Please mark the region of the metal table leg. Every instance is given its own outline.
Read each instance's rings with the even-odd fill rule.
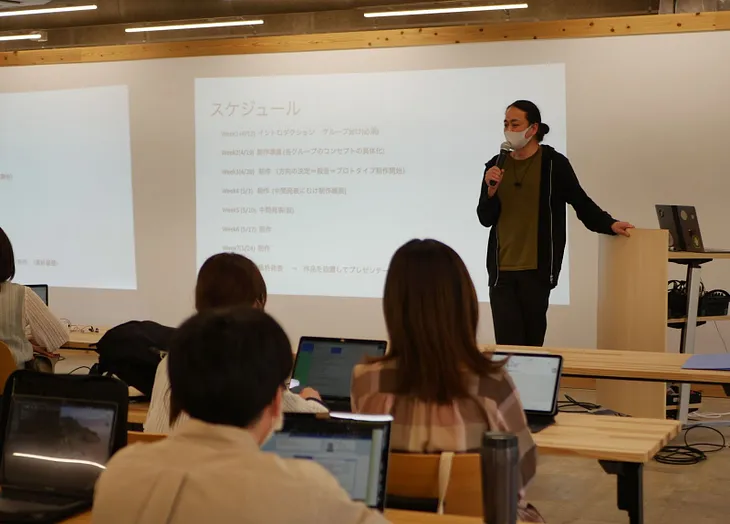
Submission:
[[[682,336],[680,348],[680,353],[686,353],[693,354],[695,341],[701,281],[701,266],[698,264],[689,264],[687,267],[687,274],[686,279],[688,292],[687,307],[687,316],[686,323],[682,332]],[[690,393],[690,383],[682,383],[680,387],[678,419],[683,425],[687,424],[688,420]]]
[[[639,463],[633,463],[609,461],[599,461],[600,465],[606,473],[616,475],[617,477],[617,506],[620,510],[627,511],[630,524],[643,524],[644,519],[643,510],[643,464]]]

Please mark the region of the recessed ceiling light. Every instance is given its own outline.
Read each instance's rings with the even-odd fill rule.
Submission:
[[[135,27],[125,29],[125,32],[130,33],[181,30],[201,29],[216,28],[259,25],[265,24],[263,20],[239,20],[237,21],[201,23],[179,24],[157,26]]]
[[[364,17],[369,18],[425,15],[448,14],[503,10],[524,9],[529,7],[527,3],[522,3],[518,4],[513,4],[491,5],[477,6],[442,8],[420,9],[413,10],[391,11],[374,12],[364,13]]]
[[[36,15],[73,12],[96,10],[98,5],[82,5],[80,6],[75,6],[51,8],[27,9],[7,11],[0,11],[0,17],[10,17],[19,16]]]
[[[41,40],[43,37],[43,35],[39,33],[33,33],[29,34],[5,35],[0,35],[0,41],[10,41],[31,40]]]

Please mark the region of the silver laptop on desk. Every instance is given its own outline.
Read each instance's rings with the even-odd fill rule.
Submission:
[[[365,503],[369,507],[383,512],[385,503],[388,463],[390,448],[390,430],[392,417],[338,413],[324,414],[307,414],[287,413],[284,417],[284,428],[275,434],[263,447],[263,451],[275,453],[283,458],[311,460],[319,464],[331,473],[348,493],[352,500]]]
[[[534,434],[554,423],[558,410],[558,399],[563,360],[561,355],[542,353],[521,353],[495,352],[492,357],[496,361],[509,358],[505,368],[515,384],[519,396],[530,428]]]
[[[292,378],[298,383],[301,388],[310,387],[318,391],[324,403],[330,411],[350,411],[350,393],[351,379],[354,366],[363,362],[369,357],[381,357],[386,353],[387,342],[376,340],[342,339],[315,337],[301,337],[294,365]]]

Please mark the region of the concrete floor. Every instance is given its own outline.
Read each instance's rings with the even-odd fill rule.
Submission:
[[[671,524],[675,523],[710,524],[730,522],[730,449],[726,449],[710,454],[708,460],[697,465],[683,466],[662,465],[652,461],[644,469],[644,507],[646,524]],[[528,500],[537,507],[549,524],[566,524],[571,523],[590,524],[629,523],[627,513],[616,509],[616,478],[605,474],[597,462],[579,458],[568,458],[544,455],[540,460],[537,476],[528,490]],[[701,412],[730,413],[730,399],[708,399],[703,400]],[[721,442],[719,435],[707,429],[694,429],[689,436],[689,442]],[[592,402],[593,392],[572,390],[568,394],[579,400]],[[730,428],[720,428],[730,445]],[[683,432],[672,444],[683,445]]]

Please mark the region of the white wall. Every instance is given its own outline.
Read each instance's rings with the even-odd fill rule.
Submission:
[[[730,113],[730,32],[714,33],[475,44],[417,48],[220,57],[0,69],[0,91],[10,91],[127,84],[130,90],[138,291],[52,289],[51,302],[56,313],[78,323],[109,325],[133,318],[147,318],[174,325],[191,312],[195,270],[194,77],[206,77],[427,69],[561,62],[566,64],[568,141],[571,160],[588,194],[617,218],[629,220],[642,227],[656,227],[654,203],[694,204],[699,209],[706,245],[730,247],[730,231],[724,226],[728,192],[726,136]],[[570,211],[571,305],[551,308],[547,344],[586,347],[595,346],[596,317],[597,237],[581,226]],[[303,334],[384,337],[379,300],[273,296],[268,310],[281,320],[293,339]],[[703,274],[708,287],[730,287],[730,263],[713,262]],[[716,329],[710,326],[699,329],[698,351],[723,350]],[[481,339],[493,340],[488,304],[483,305]],[[730,325],[719,326],[730,342]],[[111,239],[89,239],[102,247]],[[463,205],[476,206],[478,187],[476,183],[474,200]],[[482,166],[474,165],[476,181]],[[495,152],[486,147],[485,160]],[[473,241],[486,244],[486,235]]]

